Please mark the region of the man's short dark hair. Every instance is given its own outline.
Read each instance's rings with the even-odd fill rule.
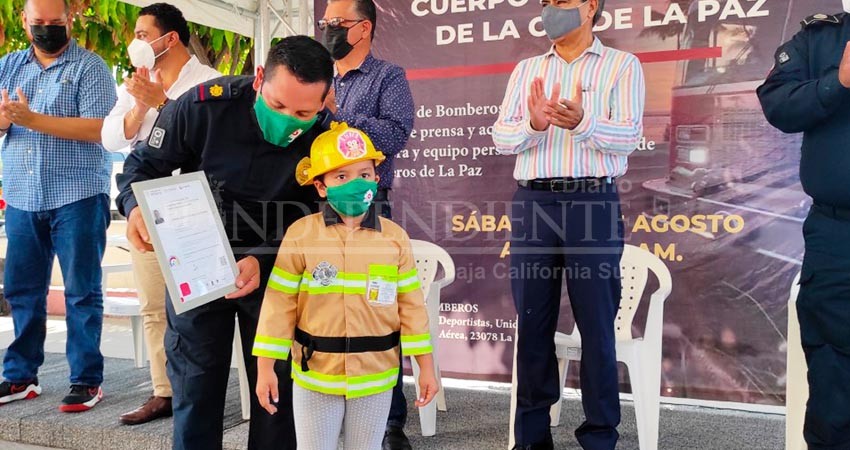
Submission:
[[[171,32],[176,32],[181,42],[184,46],[189,46],[190,34],[187,22],[182,13],[178,8],[170,4],[164,3],[155,3],[141,9],[139,16],[150,16],[154,17],[156,27],[160,30],[162,35]]]
[[[353,0],[357,14],[359,19],[364,19],[368,20],[372,23],[371,38],[374,41],[375,32],[377,25],[377,11],[376,6],[373,0]],[[329,3],[335,1],[340,1],[338,0],[329,0]]]
[[[281,67],[287,68],[300,82],[308,84],[323,82],[327,85],[326,94],[330,88],[334,75],[334,64],[330,53],[322,44],[307,36],[298,36],[285,37],[271,48],[268,54],[265,67],[266,78],[271,78],[275,70]]]
[[[71,11],[70,6],[69,0],[63,0],[64,7],[65,11],[65,14],[70,14]],[[29,6],[30,0],[26,0],[24,6],[24,10],[26,11],[27,10]]]
[[[598,0],[598,7],[593,19],[593,25],[597,24],[601,18],[604,10],[605,0]]]

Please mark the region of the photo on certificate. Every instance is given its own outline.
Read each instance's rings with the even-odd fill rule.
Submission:
[[[236,262],[205,175],[203,171],[131,184],[149,234],[175,310],[179,314],[215,300],[238,290],[235,284],[238,273]]]

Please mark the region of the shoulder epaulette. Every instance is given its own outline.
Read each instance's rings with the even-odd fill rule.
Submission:
[[[237,96],[238,92],[234,92],[229,82],[214,81],[206,83],[203,83],[195,87],[195,103],[222,100],[229,100]]]
[[[808,17],[801,22],[802,29],[805,29],[815,25],[832,24],[841,24],[843,14],[828,15],[828,14],[819,13]]]

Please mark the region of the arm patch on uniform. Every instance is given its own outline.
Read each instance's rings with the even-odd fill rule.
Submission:
[[[166,132],[163,128],[158,127],[154,127],[152,131],[148,142],[148,146],[154,148],[161,149],[165,136]]]
[[[829,15],[820,13],[822,14],[816,14],[808,17],[801,22],[802,28],[804,29],[813,25],[830,24],[840,24],[841,20],[840,15]]]
[[[774,56],[774,67],[772,68],[771,73],[777,69],[782,67],[791,62],[799,61],[799,56],[796,51],[793,45],[788,45],[791,43],[787,43],[782,46],[778,48]]]

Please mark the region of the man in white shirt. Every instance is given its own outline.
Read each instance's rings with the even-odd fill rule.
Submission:
[[[170,4],[158,3],[142,9],[135,25],[135,39],[128,48],[131,61],[138,70],[119,88],[117,103],[103,123],[102,134],[103,146],[110,151],[123,150],[147,139],[162,108],[168,101],[176,99],[196,85],[221,76],[219,72],[200,63],[196,57],[189,54],[188,47],[190,35],[187,23],[180,10]],[[166,355],[164,347],[164,336],[166,327],[165,282],[154,252],[141,253],[131,246],[131,256],[144,324],[145,339],[150,357],[150,370],[154,389],[153,396],[137,409],[120,416],[121,422],[128,425],[142,424],[159,418],[171,416],[172,389],[166,373]]]

